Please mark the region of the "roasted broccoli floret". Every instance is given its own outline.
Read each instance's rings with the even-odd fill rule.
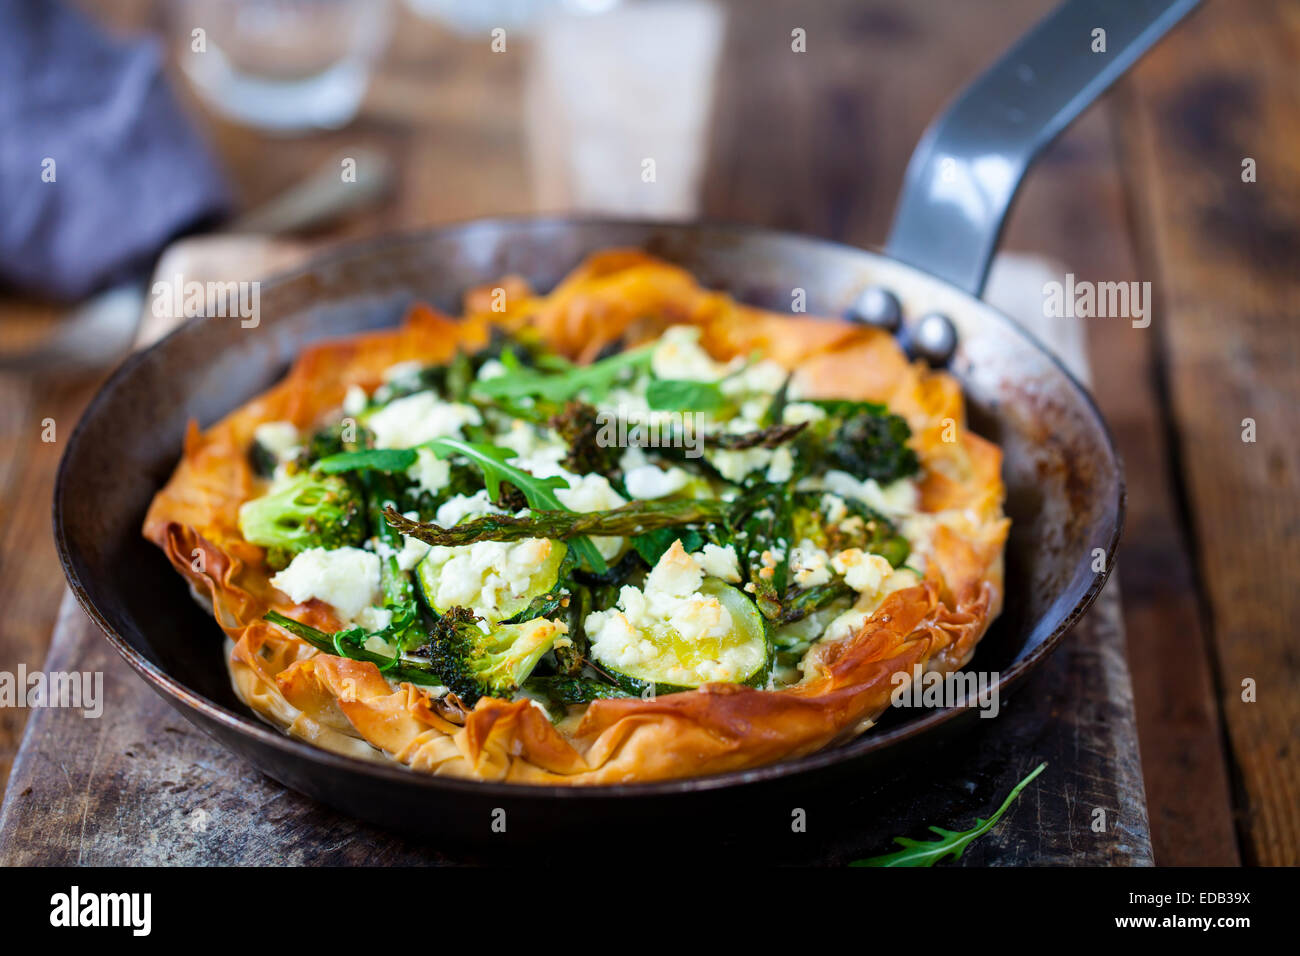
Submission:
[[[908,443],[912,433],[905,419],[888,412],[884,406],[877,403],[840,400],[818,400],[813,402],[827,413],[827,417],[812,424],[795,437],[796,457],[799,461],[816,462],[820,468],[841,470],[861,479],[871,478],[884,485],[912,475],[919,471],[919,459]]]
[[[548,423],[559,435],[569,448],[568,455],[561,461],[564,467],[576,474],[598,473],[609,476],[618,466],[622,449],[612,444],[604,443],[600,440],[601,429],[597,409],[584,401],[569,400],[561,411],[553,416]]]
[[[829,459],[843,470],[860,478],[870,478],[886,484],[915,473],[919,467],[917,455],[908,445],[910,430],[906,422],[898,415],[862,413],[846,418],[827,447]]]
[[[551,649],[558,631],[551,622],[539,619],[517,624],[492,625],[486,633],[479,625],[479,618],[468,608],[452,607],[435,622],[428,643],[413,652],[414,656],[424,658],[443,683],[465,703],[470,706],[482,696],[509,698],[516,692],[546,652]]]
[[[305,469],[310,467],[323,458],[350,450],[349,443],[344,441],[344,427],[342,423],[337,423],[320,428],[307,439],[297,459],[299,467]]]
[[[294,555],[314,547],[333,548],[362,545],[368,534],[363,498],[348,479],[335,475],[324,476],[308,472],[300,472],[272,488],[268,494],[245,503],[240,510],[240,528],[245,540],[267,549],[267,562],[274,568],[283,567]]]

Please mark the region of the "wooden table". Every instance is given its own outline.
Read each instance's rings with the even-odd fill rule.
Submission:
[[[1300,530],[1296,491],[1300,460],[1287,432],[1298,398],[1297,253],[1297,90],[1291,64],[1300,33],[1300,10],[1262,0],[1217,0],[1173,36],[1055,146],[1032,174],[1006,232],[1005,247],[1045,253],[1082,280],[1151,280],[1158,306],[1150,328],[1097,319],[1086,326],[1097,394],[1127,463],[1130,513],[1119,565],[1128,663],[1096,654],[1110,623],[1096,613],[998,721],[1002,743],[960,751],[939,772],[865,787],[847,806],[873,814],[870,827],[841,808],[820,843],[793,848],[789,858],[840,861],[930,824],[967,825],[1035,759],[1105,730],[1114,740],[1133,712],[1115,675],[1131,672],[1154,858],[1166,864],[1300,863],[1299,662],[1290,647]],[[1034,0],[997,3],[751,3],[732,9],[719,79],[703,194],[704,215],[794,229],[868,246],[883,240],[907,156],[929,116],[1050,4]],[[7,861],[273,861],[272,847],[286,860],[436,859],[436,852],[358,827],[277,787],[197,735],[104,653],[106,684],[146,731],[137,748],[62,767],[48,748],[30,750],[14,781],[0,850]],[[529,211],[535,206],[523,146],[522,57],[490,56],[485,42],[462,41],[415,21],[404,22],[357,125],[340,133],[294,141],[266,139],[208,121],[244,201],[269,196],[348,143],[388,149],[400,163],[400,186],[392,201],[325,238],[342,238],[475,215]],[[60,444],[41,442],[41,419],[52,416],[65,437],[95,382],[52,384],[11,376],[0,382],[0,669],[42,666],[63,587],[49,539],[46,508]],[[1082,813],[1136,787],[1135,753],[1070,753],[1054,783],[970,857],[971,862],[1143,862],[1148,854],[1142,815],[1117,807],[1119,828],[1095,841]],[[250,802],[266,808],[266,828],[218,833],[184,806],[217,816],[230,807],[208,786],[221,776],[237,779]],[[55,309],[5,300],[0,331],[6,345],[49,326]],[[161,4],[124,1],[96,4],[123,27],[156,26]],[[0,709],[0,780],[18,749],[28,711]],[[152,794],[113,788],[143,780],[171,794],[165,821],[142,809]],[[36,798],[65,824],[58,838],[34,825]],[[37,711],[40,733],[86,734],[58,723],[67,712]],[[808,54],[791,54],[788,35],[796,25],[808,31]],[[1057,827],[1032,829],[1050,797]],[[1256,159],[1258,182],[1241,182],[1244,157]],[[1256,421],[1256,443],[1240,441],[1245,417]],[[145,775],[119,773],[128,761],[151,763]],[[1253,702],[1241,699],[1247,677],[1257,684]],[[63,634],[79,626],[67,609]]]

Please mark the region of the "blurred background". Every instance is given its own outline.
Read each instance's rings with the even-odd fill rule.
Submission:
[[[171,323],[142,309],[150,276],[259,279],[338,242],[473,217],[559,212],[745,221],[874,247],[885,238],[908,156],[925,126],[958,90],[1054,4],[1044,0],[180,0],[0,0],[0,447],[0,663],[41,666],[65,587],[49,536],[48,502],[61,443],[112,363]],[[1300,5],[1270,0],[1211,0],[1057,142],[1030,174],[1009,224],[989,295],[1017,315],[1041,309],[1043,277],[1153,282],[1156,310],[1150,329],[1101,318],[1044,333],[1093,386],[1127,463],[1130,509],[1118,573],[1155,860],[1172,864],[1296,863],[1300,850],[1300,659],[1293,648],[1300,533],[1294,429],[1299,392],[1300,92],[1295,75]],[[26,711],[0,710],[0,786],[21,743]],[[1259,701],[1242,706],[1242,679],[1259,680]],[[1259,442],[1242,444],[1241,421],[1256,420]]]

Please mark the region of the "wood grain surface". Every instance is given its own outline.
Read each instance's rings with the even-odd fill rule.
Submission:
[[[1300,864],[1300,656],[1295,635],[1300,606],[1297,572],[1300,567],[1300,447],[1295,440],[1300,391],[1300,94],[1295,74],[1300,5],[1263,0],[1211,3],[1175,42],[1156,50],[1136,74],[1124,100],[1125,156],[1144,263],[1159,291],[1166,320],[1155,326],[1162,354],[1161,380],[1167,396],[1185,516],[1198,554],[1199,589],[1217,670],[1218,697],[1235,769],[1243,859],[1254,864]],[[1256,182],[1243,181],[1243,160],[1255,160]],[[1254,422],[1255,441],[1244,440],[1248,419]]]

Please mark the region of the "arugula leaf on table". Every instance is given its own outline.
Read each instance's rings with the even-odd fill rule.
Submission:
[[[904,848],[891,853],[855,861],[848,865],[855,867],[929,867],[949,856],[958,860],[969,844],[992,829],[1025,787],[1043,771],[1047,763],[1040,764],[1014,787],[997,811],[987,819],[977,818],[975,826],[965,831],[953,831],[934,826],[928,828],[940,836],[940,840],[918,841],[903,837],[895,837],[893,841]]]

